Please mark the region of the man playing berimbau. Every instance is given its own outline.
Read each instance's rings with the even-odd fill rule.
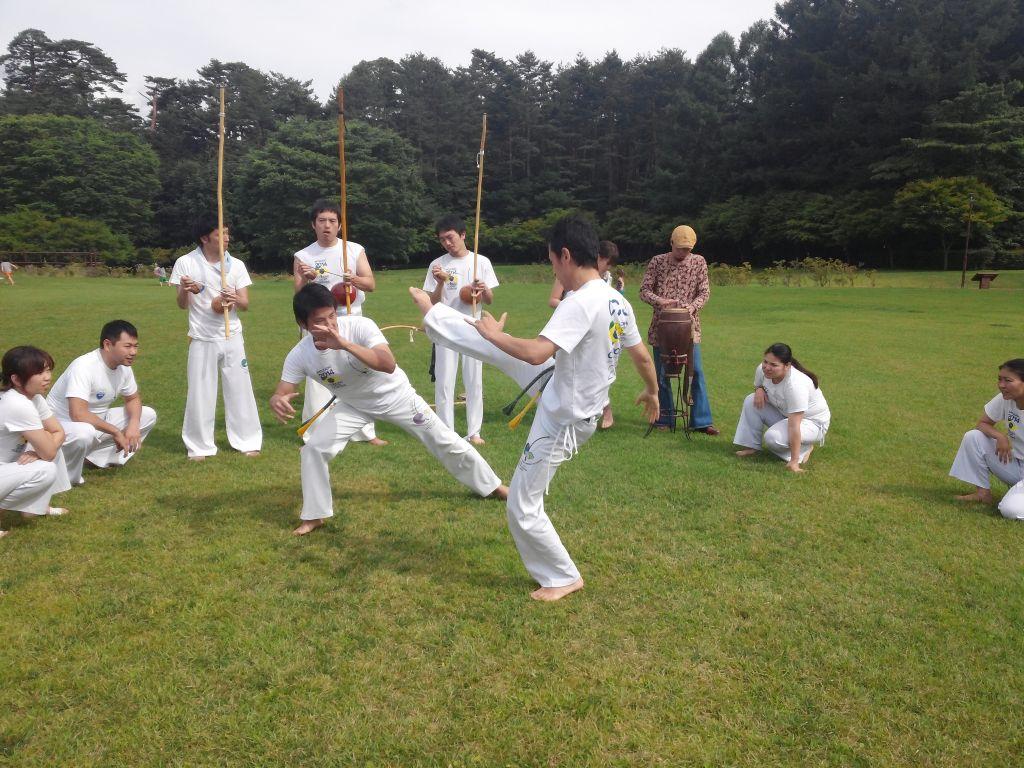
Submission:
[[[637,329],[633,310],[624,297],[604,282],[597,270],[598,238],[592,226],[583,219],[569,216],[556,223],[549,240],[549,257],[556,276],[568,292],[536,339],[516,338],[503,331],[505,316],[497,321],[487,312],[474,323],[445,305],[432,304],[426,292],[413,288],[409,290],[424,316],[424,327],[433,341],[495,365],[533,393],[541,386],[531,380],[554,360],[551,378],[540,397],[536,414],[510,486],[507,504],[508,525],[525,566],[540,587],[530,594],[535,600],[554,601],[582,588],[585,584],[544,509],[544,495],[557,468],[572,457],[596,430],[623,348],[629,355],[646,387],[636,400],[649,422],[658,415],[657,381],[652,360]]]
[[[353,435],[374,419],[394,424],[419,439],[455,478],[479,495],[506,498],[509,491],[474,447],[441,422],[423,399],[413,389],[405,373],[396,364],[389,346],[376,324],[366,316],[337,315],[337,301],[326,287],[313,283],[301,288],[292,299],[296,322],[310,334],[299,341],[285,359],[280,381],[269,403],[277,419],[285,423],[296,414],[291,402],[298,394],[298,386],[308,377],[320,381],[338,400],[309,430],[309,439],[300,452],[303,501],[300,524],[293,533],[302,536],[323,525],[325,519],[334,515],[328,463],[347,446]]]
[[[244,344],[242,325],[237,312],[248,310],[251,279],[243,262],[226,251],[230,236],[228,227],[219,228],[216,215],[205,215],[195,223],[193,232],[198,248],[176,259],[169,282],[176,287],[177,307],[188,310],[190,339],[187,356],[187,394],[181,435],[190,460],[200,461],[217,454],[214,431],[217,402],[218,376],[221,381],[227,437],[231,446],[246,456],[258,456],[262,446],[262,431]],[[224,309],[228,311],[228,336],[225,335]],[[220,258],[221,247],[224,251],[223,267]]]

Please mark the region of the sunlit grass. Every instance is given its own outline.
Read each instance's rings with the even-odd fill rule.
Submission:
[[[613,394],[617,426],[594,437],[553,481],[547,507],[588,583],[586,590],[555,605],[536,605],[498,503],[474,498],[405,434],[381,424],[389,448],[352,445],[332,465],[338,515],[327,528],[301,540],[291,536],[299,503],[297,437],[271,419],[266,403],[295,334],[288,281],[257,281],[245,324],[248,356],[265,425],[264,454],[254,461],[230,451],[219,424],[220,455],[199,465],[188,462],[179,436],[185,389],[185,315],[156,281],[19,277],[16,288],[0,287],[0,347],[32,342],[52,352],[60,368],[94,345],[102,322],[122,316],[140,327],[142,351],[135,368],[144,399],[161,417],[140,455],[120,471],[87,472],[87,484],[64,497],[70,517],[26,523],[6,514],[14,534],[0,542],[0,619],[6,646],[0,673],[0,765],[90,765],[1011,765],[1022,752],[1023,526],[950,500],[961,486],[945,476],[960,438],[992,395],[997,363],[1020,355],[1020,274],[1003,272],[991,291],[959,290],[953,275],[879,275],[877,288],[718,287],[703,315],[705,364],[719,439],[657,433],[646,439],[633,400],[640,382],[625,361]],[[783,340],[820,376],[834,426],[804,476],[791,476],[773,458],[735,459],[729,439],[762,349]],[[483,454],[507,482],[527,430],[509,431],[499,409],[517,392],[512,384],[487,371]],[[505,268],[495,308],[509,311],[511,332],[534,335],[548,316],[545,285],[515,283],[515,270]],[[381,325],[419,322],[403,286],[421,283],[421,272],[382,272],[367,311]],[[429,342],[396,330],[388,333],[400,365],[429,401]],[[646,326],[650,314],[631,284],[629,296]]]

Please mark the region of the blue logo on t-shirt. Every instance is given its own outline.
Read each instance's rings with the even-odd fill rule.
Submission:
[[[105,396],[105,392],[101,391],[96,393],[96,399],[98,400],[102,400]]]

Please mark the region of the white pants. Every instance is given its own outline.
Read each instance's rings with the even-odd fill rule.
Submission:
[[[424,318],[424,329],[427,335],[437,346],[438,355],[444,349],[471,358],[479,364],[486,363],[499,369],[522,387],[526,387],[539,373],[553,364],[553,359],[539,365],[527,363],[509,355],[481,337],[477,329],[466,322],[467,316],[441,303],[434,305]],[[529,395],[534,395],[543,381],[532,384],[529,391]]]
[[[789,462],[791,457],[788,429],[788,417],[768,402],[761,408],[755,407],[753,392],[745,398],[733,441],[733,443],[747,448],[762,450],[762,445],[783,460]],[[822,443],[829,425],[822,425],[804,418],[800,424],[801,437],[800,462],[804,462],[815,445]]]
[[[101,468],[113,465],[124,465],[134,454],[124,455],[114,441],[112,435],[98,430],[86,422],[59,421],[66,434],[65,442],[61,448],[67,467],[68,475],[72,484],[80,484],[83,480],[82,474],[83,464],[86,459],[92,464]],[[150,406],[143,406],[140,419],[141,438],[143,442],[157,421],[156,412]],[[110,408],[103,418],[107,422],[122,431],[128,424],[128,415],[123,407]]]
[[[560,465],[569,459],[589,439],[596,429],[599,414],[571,425],[561,425],[550,418],[543,406],[539,406],[510,485],[507,514],[509,528],[527,571],[543,587],[567,586],[581,577],[545,511],[544,498],[549,482]],[[444,305],[436,304],[423,319],[427,334],[436,344],[449,346],[464,354],[496,366],[523,387],[530,385],[529,394],[534,394],[542,382],[529,383],[542,371],[551,365],[551,361],[538,365],[529,364],[512,357],[481,337],[477,330],[465,322],[465,316]]]
[[[990,472],[1011,487],[997,507],[1004,518],[1024,520],[1024,461],[1013,458],[1005,464],[1000,460],[995,451],[996,441],[975,428],[965,433],[949,473],[953,477],[974,485],[979,488],[990,489]]]
[[[52,495],[70,489],[66,464],[62,454],[59,452],[53,461],[36,460],[27,464],[8,463],[0,464],[0,509],[12,510],[37,515],[47,515]]]
[[[260,451],[262,444],[262,429],[247,362],[242,334],[236,334],[229,339],[205,340],[192,340],[189,345],[187,371],[188,387],[182,431],[182,438],[190,457],[216,455],[217,449],[214,439],[214,428],[217,405],[218,372],[222,381],[226,431],[230,446],[241,452]]]
[[[331,391],[312,378],[306,377],[302,414],[303,423],[312,417],[317,411],[328,403],[331,397]],[[365,442],[376,438],[375,426],[373,421],[369,421],[350,438],[348,442]],[[308,430],[303,436],[303,441],[308,443],[312,430]]]
[[[433,456],[460,482],[482,497],[488,496],[501,485],[501,481],[473,446],[442,423],[426,402],[410,388],[407,397],[387,413],[374,417],[397,426],[419,439]],[[303,500],[301,520],[321,519],[333,516],[333,504],[328,463],[347,446],[353,434],[365,426],[371,417],[338,401],[333,410],[324,415],[309,431],[310,438],[300,451],[301,477]]]
[[[480,435],[483,417],[482,374],[482,365],[480,361],[464,355],[448,347],[435,345],[435,407],[438,415],[447,426],[454,429],[454,413],[455,391],[458,366],[460,357],[462,361],[462,377],[466,395],[467,438]],[[464,321],[467,316],[457,312]]]

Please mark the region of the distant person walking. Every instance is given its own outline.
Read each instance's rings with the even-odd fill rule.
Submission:
[[[6,280],[10,285],[14,285],[13,275],[13,271],[20,268],[16,265],[9,261],[0,262],[0,271]]]

